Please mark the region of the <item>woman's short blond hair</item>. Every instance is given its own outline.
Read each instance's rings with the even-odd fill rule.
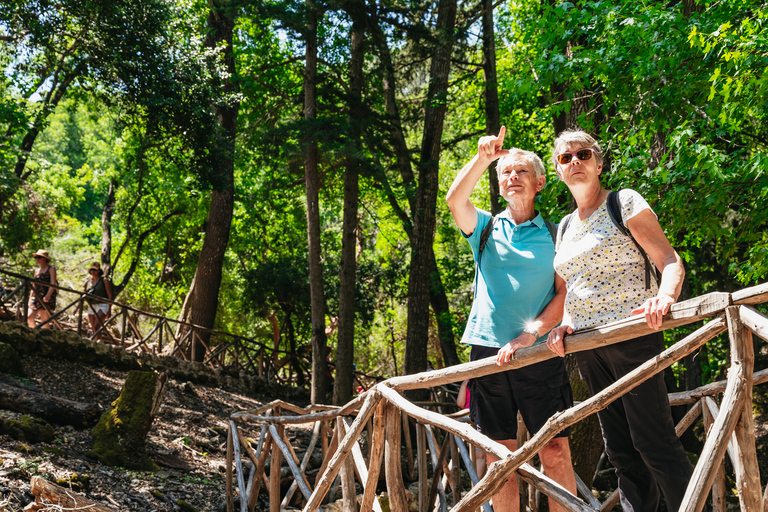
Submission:
[[[524,160],[534,171],[537,179],[545,175],[545,167],[540,157],[536,153],[518,148],[511,148],[508,154],[500,158],[497,163],[497,179],[501,175],[501,171],[515,160],[520,159]]]
[[[588,147],[593,149],[596,160],[599,165],[603,165],[603,151],[599,143],[590,135],[582,130],[574,130],[571,129],[561,132],[554,142],[554,148],[552,158],[555,168],[558,168],[557,156],[566,151],[568,146],[574,145],[578,145],[582,147]]]

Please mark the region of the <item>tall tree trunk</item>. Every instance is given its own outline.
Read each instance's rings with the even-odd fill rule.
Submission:
[[[230,97],[237,87],[232,78],[236,76],[236,71],[232,42],[236,15],[232,3],[225,0],[220,2],[210,1],[211,8],[207,21],[208,33],[204,44],[210,48],[218,48],[222,42],[226,46],[220,57],[229,75],[222,77],[222,101],[214,107],[217,117],[220,133],[220,142],[224,147],[215,171],[219,187],[212,192],[210,208],[206,224],[206,231],[194,279],[195,287],[190,314],[190,323],[211,329],[214,325],[218,304],[219,291],[222,279],[222,268],[229,239],[234,203],[234,152],[239,102]],[[205,347],[195,338],[193,352],[196,361],[204,361]],[[208,336],[202,335],[203,342],[208,340]]]
[[[394,67],[385,36],[377,23],[371,23],[372,38],[379,50],[379,54],[384,70],[384,94],[385,108],[390,120],[390,134],[389,141],[393,147],[396,159],[396,167],[402,179],[411,212],[416,212],[416,203],[415,192],[417,188],[416,181],[412,171],[410,153],[407,145],[395,96],[396,87]],[[431,283],[429,287],[430,303],[437,318],[439,336],[444,360],[447,365],[460,364],[457,353],[449,304],[434,254],[434,247],[430,244],[431,271],[430,275]],[[402,223],[405,232],[413,245],[413,220],[398,203],[394,195],[390,193],[387,198]],[[387,190],[391,190],[384,175],[378,177]]]
[[[497,135],[501,128],[496,64],[495,43],[493,11],[493,0],[483,0],[482,31],[483,65],[485,81],[484,88],[486,123],[486,135]],[[488,168],[489,192],[492,215],[496,215],[506,207],[500,195],[496,166],[497,162],[495,159]]]
[[[434,257],[432,252],[436,219],[436,204],[439,181],[439,163],[443,125],[445,116],[449,74],[457,5],[456,0],[440,0],[438,4],[437,25],[437,42],[431,65],[419,166],[419,180],[414,211],[412,215],[413,225],[408,290],[408,322],[405,355],[405,374],[417,373],[426,369],[429,322],[430,279]]]
[[[325,402],[328,389],[327,376],[327,342],[325,330],[325,306],[321,260],[319,198],[318,153],[318,143],[309,123],[316,118],[317,41],[317,32],[318,14],[313,0],[307,0],[306,53],[304,84],[304,119],[308,121],[307,128],[308,138],[304,141],[306,146],[305,169],[305,187],[307,210],[308,251],[310,283],[311,320],[312,372],[311,401],[314,404]]]
[[[355,287],[359,186],[359,152],[363,118],[362,98],[363,80],[364,40],[364,1],[357,0],[347,4],[346,8],[353,21],[351,33],[349,113],[348,118],[350,125],[350,153],[346,158],[344,192],[344,203],[338,325],[335,375],[333,401],[334,405],[343,405],[351,399],[352,391],[354,357]]]

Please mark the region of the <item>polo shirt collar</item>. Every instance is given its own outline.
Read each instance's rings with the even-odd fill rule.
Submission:
[[[545,223],[543,218],[538,210],[535,210],[535,216],[533,220],[527,221],[519,226],[526,226],[532,224],[536,226],[541,229],[545,227]],[[499,214],[499,218],[506,220],[514,225],[511,219],[509,209],[505,208],[503,212]]]

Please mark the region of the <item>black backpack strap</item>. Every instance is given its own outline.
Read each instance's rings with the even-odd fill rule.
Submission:
[[[479,246],[479,250],[478,259],[484,250],[493,228],[494,223],[496,219],[496,216],[492,216],[491,218],[484,228],[481,234]]]
[[[544,219],[545,224],[553,241],[556,245],[558,226],[546,219]]]
[[[632,235],[628,228],[624,225],[621,213],[621,206],[619,198],[619,191],[611,191],[606,201],[606,208],[613,223],[622,234],[630,238],[642,256],[645,262],[645,283],[646,289],[650,289],[650,280],[652,264],[649,257]],[[660,275],[658,269],[654,267],[654,276],[658,285],[660,285]]]
[[[565,232],[566,232],[568,227],[575,212],[571,212],[573,213],[569,214],[562,218],[558,226],[557,233],[555,240],[555,246],[557,247],[558,242],[562,242],[563,237]]]

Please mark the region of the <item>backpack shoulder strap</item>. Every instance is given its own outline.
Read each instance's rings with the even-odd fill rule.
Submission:
[[[484,250],[493,228],[494,223],[496,219],[496,216],[492,216],[491,218],[484,228],[481,234],[478,253],[481,254]]]
[[[619,190],[610,192],[606,201],[606,208],[613,223],[622,234],[630,238],[639,251],[643,258],[645,263],[645,282],[646,290],[650,288],[651,269],[653,265],[653,275],[658,285],[660,285],[661,277],[659,271],[652,263],[647,254],[632,235],[628,228],[623,223],[621,212],[621,206],[619,198]]]
[[[557,229],[557,233],[555,239],[554,237],[556,247],[558,242],[562,242],[563,237],[571,221],[572,217],[575,214],[572,212],[561,219]]]
[[[627,236],[632,236],[626,226],[624,225],[621,212],[621,206],[619,198],[619,190],[610,192],[606,201],[606,208],[613,223],[621,233]]]
[[[554,243],[556,244],[557,236],[558,226],[553,223],[547,219],[544,219],[545,224]]]

